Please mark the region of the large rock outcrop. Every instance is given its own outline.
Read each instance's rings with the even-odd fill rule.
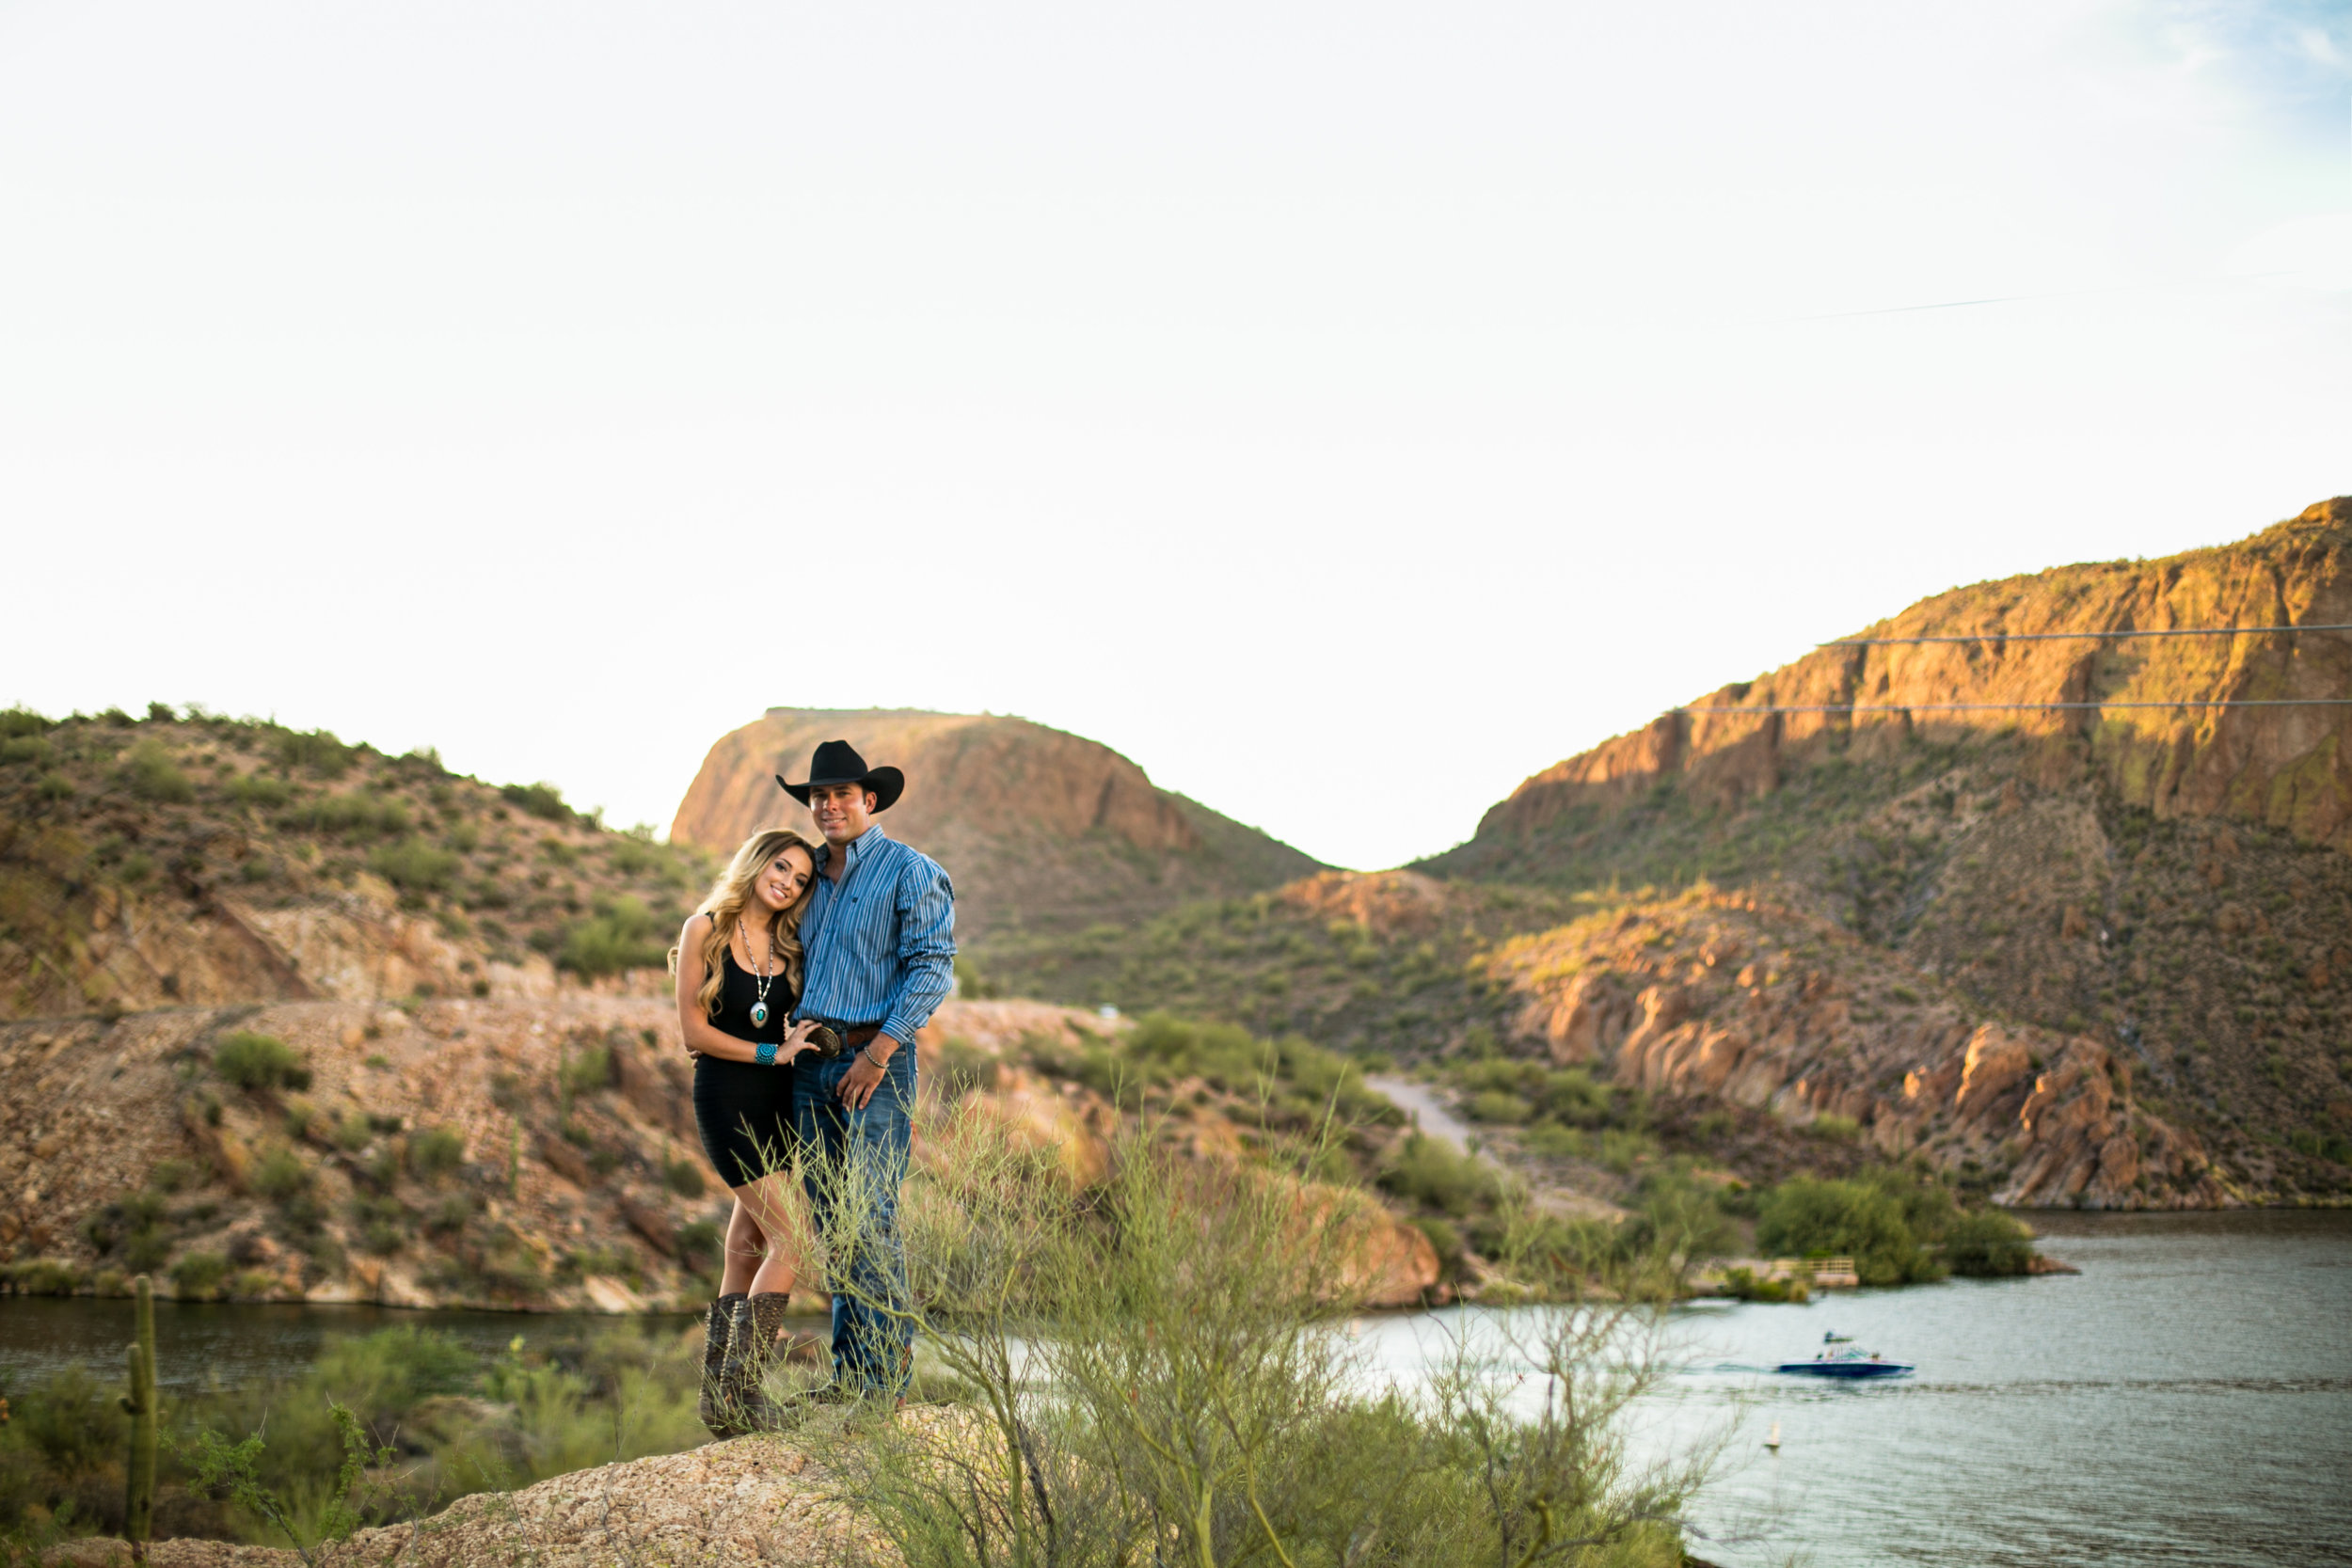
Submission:
[[[1829,741],[1887,731],[1946,736],[2010,732],[2083,741],[2099,774],[2123,800],[2164,816],[2221,817],[2286,830],[2306,840],[2352,850],[2352,706],[1946,712],[1934,705],[2263,700],[2352,697],[2352,634],[2337,632],[2104,641],[2024,641],[2052,633],[2352,623],[2352,496],[2326,500],[2247,541],[2166,558],[2075,565],[1947,592],[1851,634],[1856,638],[1964,637],[1968,641],[1891,646],[1829,646],[1752,681],[1727,686],[1631,735],[1618,736],[1529,778],[1486,814],[1473,841],[1439,863],[1472,871],[1507,845],[1573,817],[1626,808],[1663,779],[1677,778],[1726,804],[1765,795]],[[1859,705],[1899,711],[1861,714],[1743,712],[1803,705]]]
[[[1192,898],[1226,896],[1270,888],[1319,869],[1311,857],[1153,784],[1138,766],[1100,743],[1019,719],[913,711],[776,708],[714,744],[682,801],[672,826],[672,839],[723,853],[761,827],[788,826],[814,832],[806,813],[779,790],[773,777],[802,778],[817,743],[846,737],[872,763],[900,767],[910,780],[904,797],[882,820],[888,832],[942,860],[957,882],[959,940],[984,942],[993,936],[1073,931],[1098,923],[1126,923]]]
[[[2206,1208],[2241,1202],[2196,1138],[2134,1101],[2131,1067],[2098,1040],[1986,1020],[1963,998],[1836,927],[1746,894],[1697,893],[1628,908],[1504,945],[1488,959],[1490,975],[1519,997],[1518,1037],[1564,1065],[1585,1064],[1627,1085],[1668,1096],[1715,1098],[1804,1124],[1839,1117],[1889,1158],[1918,1153],[1949,1172],[1992,1174],[1997,1202],[2031,1207]]]

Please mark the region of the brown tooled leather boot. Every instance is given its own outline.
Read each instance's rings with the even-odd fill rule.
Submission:
[[[725,1394],[723,1373],[729,1347],[735,1307],[746,1298],[740,1294],[729,1294],[717,1297],[707,1309],[703,1375],[697,1409],[698,1419],[719,1439],[739,1435],[743,1429],[734,1423]]]
[[[764,1375],[771,1356],[774,1326],[781,1322],[781,1309],[773,1309],[768,1333],[762,1336],[759,1320],[764,1304],[780,1303],[786,1298],[766,1293],[735,1301],[724,1365],[722,1371],[722,1408],[731,1417],[738,1433],[781,1430],[784,1411],[765,1391]]]

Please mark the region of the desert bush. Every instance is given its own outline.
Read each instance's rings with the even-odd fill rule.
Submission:
[[[358,749],[344,745],[331,732],[318,730],[310,732],[287,732],[278,736],[274,749],[278,761],[288,768],[305,768],[323,777],[333,778],[341,776],[350,768]]]
[[[273,809],[284,806],[293,797],[292,786],[280,778],[259,773],[250,773],[237,777],[229,784],[228,792],[231,800],[239,803]]]
[[[555,785],[544,783],[526,785],[511,784],[501,787],[500,793],[502,799],[531,816],[557,823],[568,822],[575,816]]]
[[[691,1160],[665,1160],[662,1170],[664,1184],[673,1193],[690,1199],[701,1197],[707,1189],[707,1180],[701,1167]]]
[[[1486,1090],[1473,1095],[1465,1105],[1465,1112],[1474,1120],[1507,1125],[1518,1125],[1531,1121],[1535,1112],[1531,1102],[1519,1096],[1503,1091]]]
[[[152,739],[141,741],[125,753],[117,774],[123,786],[138,799],[160,803],[186,803],[194,800],[194,786],[161,743]]]
[[[56,726],[55,722],[39,713],[20,705],[0,710],[0,738],[11,739],[44,735]]]
[[[1681,1560],[1674,1518],[1693,1480],[1687,1467],[1637,1468],[1625,1449],[1624,1408],[1658,1377],[1654,1307],[1564,1308],[1520,1319],[1511,1339],[1468,1327],[1422,1400],[1380,1391],[1338,1323],[1346,1312],[1347,1196],[1310,1219],[1293,1171],[1191,1163],[1134,1125],[1119,1137],[1107,1181],[1090,1194],[1072,1191],[1051,1153],[1010,1146],[983,1118],[945,1110],[924,1134],[942,1153],[902,1213],[922,1340],[963,1408],[940,1419],[812,1421],[802,1433],[876,1517],[893,1560],[915,1568],[1092,1568],[1119,1563],[1568,1562],[1672,1565]],[[832,1276],[854,1291],[856,1272],[834,1256]],[[1546,1399],[1528,1399],[1530,1360]],[[856,1210],[853,1178],[834,1201]]]
[[[463,1163],[465,1148],[463,1135],[453,1128],[443,1126],[423,1130],[408,1141],[407,1161],[411,1169],[427,1178],[438,1178],[454,1170]]]
[[[952,1101],[971,1092],[992,1090],[999,1080],[1001,1065],[993,1054],[960,1037],[951,1037],[942,1044],[940,1057],[940,1069],[931,1081],[942,1099]]]
[[[289,828],[349,841],[368,838],[397,839],[410,832],[411,820],[405,805],[398,800],[365,792],[323,795],[286,813],[282,819]]]
[[[229,1261],[222,1254],[211,1251],[196,1251],[185,1255],[173,1265],[170,1272],[176,1293],[183,1297],[204,1298],[215,1293],[229,1274]]]
[[[0,1266],[9,1289],[16,1293],[33,1295],[72,1295],[85,1280],[84,1271],[72,1264],[56,1259],[39,1258]]]
[[[1999,1210],[1989,1207],[1958,1216],[1942,1231],[1943,1260],[1953,1274],[1969,1276],[2000,1276],[2028,1274],[2035,1255],[2030,1230],[2020,1221]]]
[[[436,847],[418,837],[410,837],[396,845],[377,848],[369,857],[369,868],[397,887],[408,892],[435,892],[447,890],[464,865],[459,856]]]
[[[310,1169],[292,1148],[279,1148],[269,1152],[252,1166],[248,1180],[255,1192],[275,1202],[283,1203],[308,1191],[313,1179]]]
[[[1770,1254],[1802,1256],[1851,1255],[1864,1284],[1889,1285],[1935,1279],[1944,1273],[1926,1245],[1943,1229],[1937,1221],[1950,1211],[1950,1197],[1939,1188],[1904,1189],[1888,1180],[1834,1180],[1800,1176],[1772,1188],[1758,1203],[1756,1244]]]
[[[624,896],[601,902],[594,915],[566,927],[556,944],[556,966],[590,978],[631,969],[659,967],[664,962],[666,948],[658,921],[641,899]]]
[[[298,1090],[310,1087],[312,1072],[284,1041],[277,1037],[241,1030],[223,1038],[214,1051],[213,1067],[221,1077],[247,1092],[281,1087]]]
[[[1500,1174],[1490,1164],[1457,1150],[1443,1141],[1414,1133],[1407,1137],[1391,1164],[1377,1178],[1378,1185],[1396,1196],[1459,1219],[1500,1199],[1502,1186]]]
[[[358,1111],[347,1111],[338,1122],[333,1134],[333,1141],[339,1148],[347,1153],[358,1153],[374,1140],[375,1132],[367,1117]]]
[[[48,762],[53,752],[46,739],[35,735],[0,739],[0,765],[38,766]]]
[[[591,1094],[612,1087],[616,1081],[615,1063],[612,1052],[603,1043],[589,1043],[567,1056],[559,1071],[561,1086],[566,1095],[579,1096]]]

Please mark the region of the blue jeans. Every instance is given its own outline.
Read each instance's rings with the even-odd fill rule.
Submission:
[[[915,1052],[910,1041],[894,1053],[868,1103],[852,1111],[838,1097],[838,1087],[855,1057],[795,1066],[794,1119],[803,1145],[805,1186],[814,1221],[829,1260],[834,1376],[847,1392],[895,1396],[904,1391],[911,1369],[914,1327],[903,1251],[895,1220],[911,1148],[911,1115],[916,1097]]]

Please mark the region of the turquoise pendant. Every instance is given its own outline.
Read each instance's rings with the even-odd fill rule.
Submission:
[[[764,1026],[769,1015],[769,1006],[763,1002],[756,1002],[750,1011],[750,1021],[755,1027]]]

